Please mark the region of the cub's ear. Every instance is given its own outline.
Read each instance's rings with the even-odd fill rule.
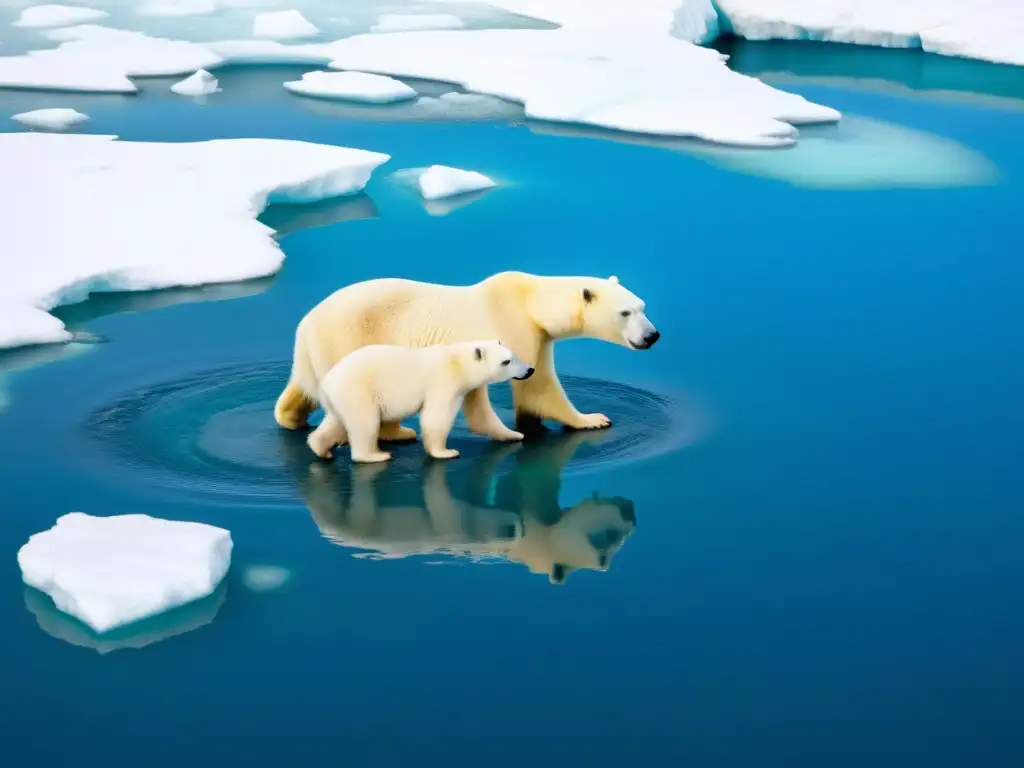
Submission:
[[[582,297],[584,302],[589,303],[594,299],[594,294],[589,288],[584,288],[582,292]]]
[[[619,284],[619,280],[617,276],[613,275],[608,278],[609,282],[616,284]]]
[[[483,351],[480,347],[476,347],[474,351],[475,359],[478,361],[482,360],[483,356]]]

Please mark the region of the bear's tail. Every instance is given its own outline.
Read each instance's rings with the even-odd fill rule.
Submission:
[[[296,335],[292,369],[288,383],[276,402],[274,413],[276,422],[283,428],[294,430],[308,426],[308,417],[317,407],[318,380],[304,340],[303,323],[299,324]]]

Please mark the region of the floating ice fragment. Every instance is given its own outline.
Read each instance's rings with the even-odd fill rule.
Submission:
[[[304,17],[300,11],[292,9],[282,11],[259,13],[254,17],[253,28],[254,37],[284,40],[304,38],[318,35],[321,31]]]
[[[66,26],[91,22],[107,17],[108,13],[104,11],[80,6],[72,6],[56,4],[43,4],[24,9],[17,20],[12,22],[12,26],[39,29]]]
[[[461,29],[465,27],[464,22],[456,16],[448,14],[382,14],[370,29],[371,32],[381,33],[411,31],[436,30],[448,30]]]
[[[246,568],[242,577],[244,585],[249,589],[256,592],[265,592],[277,590],[290,580],[291,574],[289,570],[280,566],[266,565],[259,565]]]
[[[171,91],[180,95],[195,96],[202,96],[214,93],[220,91],[217,78],[205,70],[199,70],[189,77],[177,83],[173,84],[170,88]]]
[[[418,184],[421,195],[426,200],[436,200],[462,194],[488,189],[496,186],[495,182],[481,173],[434,164],[418,175]]]
[[[409,86],[388,76],[357,72],[326,72],[318,71],[303,74],[301,80],[285,82],[284,87],[290,91],[302,95],[361,102],[372,104],[387,104],[416,98],[417,92]]]
[[[224,577],[230,565],[232,542],[229,531],[201,523],[170,521],[139,514],[99,517],[77,512],[64,515],[48,530],[33,535],[17,554],[24,582],[49,595],[58,609],[80,620],[98,634],[165,612],[211,594]]]
[[[72,128],[89,120],[87,115],[70,108],[47,108],[12,115],[13,120],[32,128],[58,131]]]

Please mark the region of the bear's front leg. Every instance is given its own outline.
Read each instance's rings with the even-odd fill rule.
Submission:
[[[512,382],[517,424],[540,426],[539,420],[546,419],[554,420],[572,429],[599,429],[611,426],[611,420],[602,413],[583,414],[579,412],[568,399],[555,372],[552,346],[549,342],[540,352],[534,374],[529,379]]]
[[[460,455],[457,450],[446,448],[446,442],[462,400],[458,398],[453,399],[440,395],[435,398],[426,401],[420,414],[420,423],[424,448],[431,457],[437,459],[449,459],[456,458]]]
[[[463,408],[469,429],[474,433],[502,441],[518,441],[524,438],[523,433],[508,428],[496,414],[490,401],[486,385],[468,393],[464,399]]]

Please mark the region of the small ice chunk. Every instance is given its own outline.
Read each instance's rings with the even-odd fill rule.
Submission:
[[[253,37],[281,40],[297,39],[315,36],[320,34],[320,30],[305,18],[300,11],[293,9],[281,11],[269,12],[255,14],[253,25]]]
[[[90,119],[87,115],[70,108],[50,108],[30,111],[13,115],[12,119],[29,127],[48,130],[67,130],[83,123]]]
[[[175,17],[202,16],[212,14],[218,9],[214,0],[147,0],[136,11],[139,15],[170,18]]]
[[[201,523],[171,521],[140,514],[101,517],[75,512],[60,517],[52,528],[33,535],[17,554],[24,582],[49,595],[58,609],[79,619],[97,633],[103,633],[211,595],[228,571],[233,546],[230,533],[226,530]]]
[[[439,165],[432,165],[419,175],[418,184],[422,197],[426,200],[434,200],[486,189],[496,186],[495,182],[481,173]]]
[[[290,91],[302,95],[361,102],[373,104],[385,104],[417,98],[417,92],[409,86],[391,77],[361,72],[329,72],[317,71],[303,74],[301,80],[285,82],[284,87]]]
[[[199,70],[187,78],[174,84],[170,88],[171,91],[180,95],[193,96],[203,96],[220,91],[217,78],[205,70]]]
[[[268,565],[253,565],[244,570],[242,578],[244,585],[253,592],[267,592],[277,590],[286,584],[292,578],[289,570],[280,566]]]
[[[12,22],[12,26],[39,29],[66,26],[91,22],[107,17],[108,13],[101,10],[78,6],[72,6],[56,4],[46,4],[29,7],[23,10],[17,20]]]
[[[382,14],[370,29],[371,32],[383,33],[392,32],[434,30],[451,30],[464,28],[465,24],[459,17],[449,14]]]

